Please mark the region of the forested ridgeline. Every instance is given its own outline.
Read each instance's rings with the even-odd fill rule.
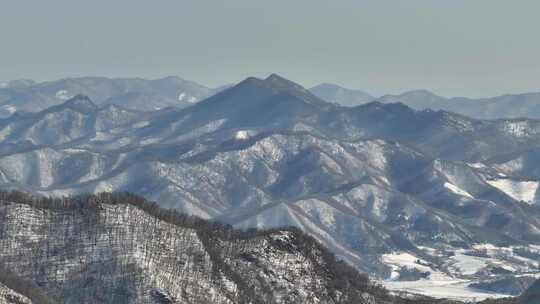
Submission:
[[[161,209],[158,204],[129,193],[115,193],[87,194],[61,198],[41,197],[13,191],[0,191],[0,205],[21,204],[53,214],[62,214],[83,219],[96,225],[101,212],[106,212],[107,206],[135,207],[157,220],[179,227],[195,230],[211,262],[208,272],[202,276],[214,283],[224,276],[238,287],[234,296],[227,296],[239,303],[278,303],[275,287],[259,277],[259,270],[270,273],[277,271],[295,256],[306,262],[307,268],[298,270],[296,279],[301,281],[303,277],[313,281],[313,290],[305,289],[313,294],[313,298],[327,299],[322,303],[393,303],[422,304],[457,303],[453,301],[424,298],[406,299],[391,295],[383,288],[369,281],[368,276],[360,273],[345,262],[339,260],[327,249],[310,236],[303,233],[298,229],[289,227],[280,229],[262,230],[238,230],[229,225],[222,224],[183,214],[173,210]],[[55,292],[51,292],[37,285],[32,277],[20,278],[13,268],[9,269],[0,267],[0,283],[29,298],[35,303],[61,303],[61,286]],[[485,304],[514,304],[510,301],[485,302]],[[166,298],[175,303],[174,298],[159,294],[158,299]],[[163,235],[156,236],[161,247]],[[158,256],[162,253],[149,252],[150,256]],[[263,259],[278,259],[274,264]],[[142,269],[138,275],[142,275],[149,269]],[[205,271],[203,266],[197,266],[198,271]],[[176,277],[181,280],[193,275],[188,273],[187,277]],[[148,247],[148,250],[162,250],[157,248]],[[97,303],[110,303],[109,299]],[[266,248],[256,248],[266,243]],[[77,249],[71,255],[83,250]],[[36,247],[33,252],[40,250]]]

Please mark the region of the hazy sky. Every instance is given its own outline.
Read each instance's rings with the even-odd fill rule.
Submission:
[[[48,80],[72,76],[111,76],[156,78],[168,75],[176,75],[211,86],[234,82],[251,75],[262,76],[275,72],[309,87],[322,82],[331,82],[377,94],[399,92],[410,89],[425,88],[444,95],[486,96],[513,92],[540,91],[540,1],[536,0],[297,0],[195,0],[191,1],[173,0],[0,0],[0,79],[32,78],[38,80]]]

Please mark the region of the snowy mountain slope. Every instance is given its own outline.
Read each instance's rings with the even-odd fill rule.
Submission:
[[[121,138],[123,145],[144,145],[148,143],[176,143],[211,135],[218,140],[233,130],[259,133],[263,131],[284,130],[306,131],[315,134],[343,139],[374,138],[383,138],[413,145],[422,151],[445,159],[475,161],[488,159],[498,155],[503,148],[509,153],[540,144],[540,122],[531,120],[515,120],[481,121],[446,112],[436,112],[430,111],[416,112],[405,106],[397,104],[372,103],[354,108],[345,108],[326,103],[299,86],[276,75],[263,79],[250,78],[204,101],[182,110],[154,112],[152,117],[138,120],[139,124],[134,123],[136,115],[123,113],[126,117],[124,122],[131,122],[131,128],[112,130],[108,133],[98,134],[99,138]],[[74,115],[53,107],[37,114],[54,121],[62,119],[62,115]],[[8,134],[15,132],[9,122],[13,120],[21,121],[24,116],[17,115],[3,122],[4,128],[0,132],[4,138],[9,140]],[[72,137],[67,127],[42,125],[51,128],[61,136]],[[32,134],[15,134],[13,139],[33,141]],[[71,121],[79,121],[84,124],[84,117],[66,117]],[[58,107],[65,108],[70,101]]]
[[[326,101],[339,104],[345,106],[355,106],[371,102],[376,99],[369,94],[362,91],[356,90],[347,89],[334,84],[324,83],[309,89],[311,93]]]
[[[277,75],[272,75],[266,79],[250,78],[204,101],[186,109],[169,112],[149,120],[146,127],[131,133],[153,142],[176,142],[205,135],[233,130],[252,130],[256,132],[272,130],[299,130],[342,139],[383,138],[413,145],[425,152],[442,158],[474,162],[488,159],[497,155],[504,149],[509,153],[540,144],[540,122],[526,119],[486,121],[478,120],[447,112],[415,111],[401,104],[384,104],[375,102],[352,108],[340,107],[323,101],[298,85],[291,82]]]
[[[523,150],[512,153],[504,153],[490,159],[486,162],[487,165],[496,169],[501,177],[507,176],[514,177],[524,177],[525,179],[534,180],[540,178],[540,170],[537,164],[540,160],[538,147],[524,148]]]
[[[83,146],[101,150],[120,147],[126,144],[127,135],[133,128],[144,124],[144,120],[160,114],[160,111],[148,112],[137,112],[114,105],[109,105],[99,108],[86,96],[78,95],[64,103],[36,113],[14,114],[8,118],[0,119],[0,148],[5,155],[20,151],[27,151],[32,148],[49,147],[68,147],[79,148]]]
[[[375,99],[381,102],[388,103],[401,102],[412,108],[419,110],[431,109],[434,110],[441,110],[453,112],[479,119],[496,119],[525,118],[540,119],[540,108],[539,104],[540,98],[540,93],[511,94],[487,98],[474,99],[461,97],[449,98],[442,97],[425,90],[417,90],[403,93],[399,95],[388,95]]]
[[[157,209],[154,205],[132,196],[119,194],[107,194],[52,201],[35,201],[23,195],[3,193],[0,205],[0,256],[6,268],[40,285],[48,294],[68,303],[239,303],[396,303],[384,290],[370,284],[366,278],[344,264],[337,262],[323,247],[297,230],[276,230],[264,232],[236,232],[227,227]]]
[[[512,153],[504,153],[487,160],[481,169],[487,180],[491,185],[517,200],[533,205],[537,205],[539,200],[538,193],[538,182],[540,178],[538,167],[539,160],[537,152],[538,148],[535,147]]]
[[[350,107],[366,104],[373,101],[377,101],[383,103],[402,103],[416,110],[425,110],[430,109],[436,111],[440,110],[458,113],[467,116],[478,119],[502,119],[523,118],[540,119],[540,93],[536,92],[532,93],[510,94],[485,98],[476,98],[456,97],[448,98],[437,95],[427,90],[415,90],[409,91],[396,95],[386,95],[379,97],[374,97],[364,92],[357,90],[346,89],[334,84],[327,84],[326,83],[311,88],[310,91],[319,97],[327,101]]]
[[[6,141],[14,142],[22,140],[27,140],[31,142],[35,145],[40,145],[44,144],[53,145],[65,143],[89,135],[93,130],[93,122],[92,115],[98,108],[87,98],[82,96],[78,96],[61,105],[54,107],[40,113],[21,116],[15,115],[2,121],[3,129],[2,127],[3,139]]]
[[[540,140],[537,130],[540,124],[532,120],[477,120],[447,112],[415,111],[401,104],[372,103],[354,108],[344,108],[323,101],[298,85],[272,74],[268,79],[250,78],[210,98],[183,109],[137,112],[116,105],[100,107],[85,97],[79,96],[38,113],[16,114],[0,122],[0,187],[39,194],[60,196],[86,192],[129,191],[159,202],[161,206],[228,223],[240,228],[296,226],[307,232],[347,261],[383,280],[394,280],[395,286],[406,278],[433,282],[444,276],[444,283],[460,280],[461,288],[467,289],[469,284],[501,275],[497,265],[504,263],[511,266],[510,275],[528,275],[539,272],[534,244],[540,244],[540,212],[530,186],[539,180],[532,172],[516,165],[506,165],[527,150],[533,151]],[[430,264],[410,270],[385,261],[382,257],[389,254],[410,255]],[[489,256],[483,255],[480,262],[470,257],[481,254],[475,247],[479,244],[490,244],[501,249]],[[475,268],[467,268],[471,259],[477,261]]]
[[[208,97],[222,89],[212,89],[187,80],[172,76],[160,79],[150,80],[135,78],[115,78],[93,77],[69,78],[55,81],[38,83],[29,83],[25,85],[7,85],[0,89],[0,117],[5,117],[11,115],[13,111],[34,112],[62,103],[77,95],[82,94],[88,96],[99,106],[111,104],[142,111],[155,110],[171,106],[178,107],[185,107]]]
[[[424,152],[441,158],[474,162],[487,159],[498,155],[503,151],[509,153],[522,150],[527,147],[533,147],[539,144],[540,121],[522,119],[510,120],[478,120],[448,112],[427,110],[423,111],[415,111],[402,104],[383,104],[376,101],[368,104],[352,108],[346,108],[336,107],[329,111],[323,112],[317,118],[317,130],[333,137],[358,138],[383,138],[413,145]]]
[[[412,150],[398,144],[377,140],[350,142],[327,140],[306,134],[269,134],[264,137],[253,139],[249,145],[235,149],[219,147],[190,156],[175,155],[171,158],[149,158],[145,161],[128,153],[114,164],[110,159],[98,168],[107,172],[91,171],[76,178],[63,178],[71,183],[51,182],[29,188],[40,193],[59,195],[73,193],[118,190],[134,192],[159,201],[164,206],[230,223],[242,228],[296,226],[308,232],[339,255],[364,270],[383,278],[390,277],[390,268],[379,260],[381,254],[397,251],[411,252],[424,257],[423,247],[439,247],[440,252],[450,252],[473,246],[478,243],[497,243],[503,246],[519,246],[525,241],[538,238],[538,223],[526,215],[520,204],[493,189],[472,171],[468,175],[460,171],[475,170],[466,164],[444,166]],[[515,274],[533,272],[539,265],[509,258],[506,262],[516,266]],[[434,271],[444,272],[447,266],[439,261],[441,253],[426,256],[433,264]],[[61,175],[64,170],[59,164],[65,162],[62,156],[44,168],[58,168],[49,176]],[[2,171],[9,174],[8,166],[16,162],[7,157],[4,164],[0,164]],[[436,189],[436,191],[418,192],[410,184],[413,179],[421,189]],[[22,180],[8,186],[32,184]],[[76,172],[84,173],[90,171],[81,166]],[[458,270],[448,275],[463,276]],[[90,160],[89,164],[95,165],[98,160]],[[28,178],[37,175],[28,171]],[[486,264],[486,276],[491,275]],[[123,167],[130,160],[139,159]]]
[[[190,135],[195,136],[227,129],[247,129],[264,130],[289,129],[300,120],[306,119],[334,106],[321,100],[297,85],[277,75],[272,75],[265,79],[249,78],[232,87],[188,108],[175,111],[156,118],[141,132],[139,136],[150,137],[166,138],[170,141],[181,139]]]

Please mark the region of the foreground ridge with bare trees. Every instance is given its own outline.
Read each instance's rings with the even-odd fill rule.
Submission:
[[[108,193],[62,198],[49,198],[37,197],[18,192],[0,192],[0,258],[2,270],[0,274],[0,303],[90,303],[371,303],[439,303],[430,299],[423,302],[397,299],[389,295],[386,290],[369,282],[368,278],[340,260],[311,237],[294,228],[259,231],[254,229],[243,231],[235,230],[230,226],[216,223],[158,208],[157,204],[127,193]]]
[[[367,277],[341,261],[314,239],[295,228],[264,230],[235,230],[231,226],[208,221],[171,210],[160,209],[157,204],[128,193],[107,193],[60,198],[38,197],[19,192],[0,192],[0,303],[288,303],[457,303],[449,301],[424,298],[404,299],[392,296],[383,288],[371,283]],[[515,303],[511,301],[499,300],[493,303]]]

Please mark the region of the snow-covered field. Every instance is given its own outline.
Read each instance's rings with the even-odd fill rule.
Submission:
[[[479,301],[491,298],[502,298],[510,296],[508,295],[485,292],[468,287],[468,285],[473,281],[461,280],[442,280],[440,281],[428,279],[423,279],[416,281],[385,281],[379,282],[388,289],[394,292],[400,292],[412,294],[426,295],[431,297],[440,298],[444,298],[467,301]]]
[[[392,268],[391,279],[392,280],[398,279],[400,275],[399,272],[400,268],[405,267],[409,269],[415,269],[422,272],[430,272],[430,278],[433,278],[435,276],[440,277],[444,277],[445,275],[436,271],[427,265],[427,262],[426,262],[411,254],[403,252],[398,252],[400,253],[384,254],[382,257],[383,264],[384,263]]]
[[[389,279],[378,282],[395,293],[405,293],[423,295],[439,298],[447,298],[468,301],[478,301],[490,298],[500,298],[513,296],[508,294],[496,293],[469,287],[471,283],[475,283],[487,278],[495,278],[489,275],[476,275],[481,271],[494,267],[500,267],[518,275],[526,274],[535,276],[535,270],[538,265],[535,261],[516,255],[511,247],[499,247],[489,244],[479,244],[470,250],[458,249],[448,251],[445,256],[439,251],[433,248],[421,247],[423,251],[431,255],[442,257],[445,265],[434,265],[408,252],[396,252],[382,255],[382,262],[392,269]],[[399,280],[400,272],[403,268],[416,270],[424,273],[429,272],[428,277],[413,281]],[[485,256],[472,254],[482,252]],[[536,248],[528,248],[534,250]]]
[[[454,262],[453,266],[455,270],[460,272],[464,275],[473,275],[488,265],[486,258],[479,257],[467,255],[460,253],[458,253],[450,259]]]

